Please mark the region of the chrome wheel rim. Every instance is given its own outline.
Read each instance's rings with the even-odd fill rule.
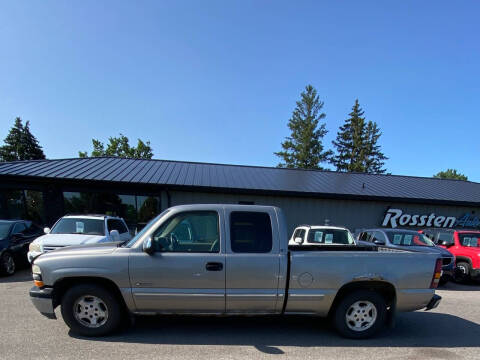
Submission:
[[[364,331],[368,329],[374,325],[377,318],[377,310],[375,306],[372,302],[368,301],[357,301],[349,307],[346,313],[345,318],[348,328],[354,331],[359,332]]]
[[[5,272],[6,270],[7,274],[13,274],[15,271],[15,263],[13,257],[9,254],[8,253],[4,255]]]
[[[100,327],[106,323],[108,319],[108,309],[104,301],[96,296],[88,295],[84,295],[75,301],[73,308],[74,316],[77,321],[82,325],[89,328],[96,328]]]

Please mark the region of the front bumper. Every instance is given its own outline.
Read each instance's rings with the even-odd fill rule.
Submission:
[[[442,298],[438,295],[435,294],[427,305],[425,309],[425,311],[431,310],[437,308]]]
[[[30,289],[29,295],[30,293],[30,298],[32,302],[35,307],[40,313],[48,318],[53,319],[57,319],[54,311],[53,302],[53,288],[45,288],[41,289],[35,286]]]

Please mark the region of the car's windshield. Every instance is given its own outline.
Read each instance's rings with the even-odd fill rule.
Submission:
[[[138,233],[129,241],[125,244],[124,243],[124,247],[130,247],[134,245],[142,235],[146,233],[156,221],[165,215],[169,210],[165,210],[147,223],[143,229]]]
[[[5,239],[8,235],[11,227],[12,226],[11,223],[0,223],[0,240],[1,240]]]
[[[418,233],[392,232],[388,232],[387,234],[391,243],[394,245],[403,246],[428,246],[432,247],[435,246],[433,242],[423,234]]]
[[[480,233],[460,233],[459,235],[459,239],[462,246],[471,247],[480,247]]]
[[[308,236],[308,243],[329,244],[335,244],[352,245],[354,244],[354,240],[352,236],[349,231],[341,229],[310,229]]]
[[[98,235],[105,236],[105,224],[104,219],[100,219],[78,218],[69,217],[60,219],[51,230],[51,234],[71,234],[94,235]]]

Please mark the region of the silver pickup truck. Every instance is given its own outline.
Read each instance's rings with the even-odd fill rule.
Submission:
[[[270,314],[298,314],[329,317],[340,334],[353,338],[365,338],[371,336],[386,324],[391,323],[396,311],[412,311],[424,308],[428,310],[437,306],[440,301],[434,290],[441,274],[441,260],[438,255],[360,246],[289,246],[285,218],[280,208],[268,206],[230,205],[186,205],[169,208],[154,219],[128,243],[100,244],[65,248],[44,254],[35,259],[32,268],[35,285],[30,291],[31,301],[44,316],[55,318],[54,308],[60,304],[63,319],[73,332],[87,336],[100,336],[114,331],[126,315],[186,314],[243,315]]]

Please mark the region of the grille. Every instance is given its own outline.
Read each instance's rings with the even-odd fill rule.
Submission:
[[[443,259],[442,257],[442,263],[445,267],[445,265],[449,265],[452,261],[452,258],[448,257],[444,257]]]

